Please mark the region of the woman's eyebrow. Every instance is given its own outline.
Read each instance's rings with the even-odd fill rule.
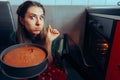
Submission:
[[[30,13],[30,15],[33,15],[44,16],[44,14],[39,15],[35,13]]]

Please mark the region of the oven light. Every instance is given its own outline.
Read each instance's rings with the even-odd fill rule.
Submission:
[[[107,49],[108,49],[108,44],[107,43],[104,43],[100,45],[102,46]]]
[[[109,48],[108,43],[103,43],[101,44],[97,44],[97,50],[104,50],[108,50],[108,46]],[[98,48],[99,48],[100,49],[98,49]]]

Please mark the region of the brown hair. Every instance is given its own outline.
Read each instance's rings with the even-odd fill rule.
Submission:
[[[25,2],[21,4],[18,8],[16,14],[17,12],[18,18],[18,27],[16,31],[16,42],[19,43],[32,42],[33,41],[34,43],[34,41],[38,42],[42,44],[45,44],[46,36],[46,31],[47,33],[46,29],[45,24],[43,30],[41,32],[34,40],[30,39],[29,35],[28,37],[28,32],[25,28],[24,25],[22,25],[21,21],[20,23],[20,18],[24,18],[25,16],[25,14],[29,7],[34,6],[36,6],[42,8],[44,16],[45,14],[45,10],[42,4],[39,3],[34,1],[25,1]]]

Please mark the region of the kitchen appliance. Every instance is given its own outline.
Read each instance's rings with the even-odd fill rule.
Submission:
[[[10,42],[9,44],[9,38],[11,33],[15,31],[15,27],[14,20],[12,13],[11,6],[9,2],[10,1],[0,1],[0,38],[1,36],[0,43],[0,52],[9,46]]]
[[[120,19],[118,15],[119,15],[118,13],[120,10],[115,8],[101,8],[95,9],[91,8],[93,9],[88,9],[87,21],[85,37],[84,42],[84,51],[85,57],[87,61],[91,66],[92,67],[86,67],[86,71],[92,78],[92,80],[105,80],[105,77],[107,77],[113,76],[111,71],[111,68],[114,68],[110,66],[113,66],[111,62],[114,62],[115,57],[114,58],[113,60],[112,56],[115,55],[113,56],[119,56],[115,54],[117,53],[118,55],[118,52],[112,50],[116,50],[116,46],[115,46],[114,42],[116,43],[120,43],[117,39],[119,39],[120,38],[115,39],[116,34],[117,34],[117,36],[120,31],[118,32],[116,31],[120,30],[120,29],[116,29],[118,28],[120,23],[119,19]],[[118,80],[116,78],[112,79],[109,78],[109,79],[106,78],[106,80]],[[118,60],[120,61],[119,59],[116,59],[116,61]],[[109,74],[106,76],[107,72]],[[117,49],[119,50],[118,47]],[[117,63],[116,65],[118,65]],[[112,75],[109,75],[110,74]]]

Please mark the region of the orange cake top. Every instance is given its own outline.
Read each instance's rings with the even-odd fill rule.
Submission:
[[[46,57],[45,53],[42,49],[32,46],[26,46],[22,47],[16,48],[10,51],[3,57],[3,61],[7,64],[11,66],[18,67],[27,67],[35,65],[42,63],[42,62],[45,58]]]

